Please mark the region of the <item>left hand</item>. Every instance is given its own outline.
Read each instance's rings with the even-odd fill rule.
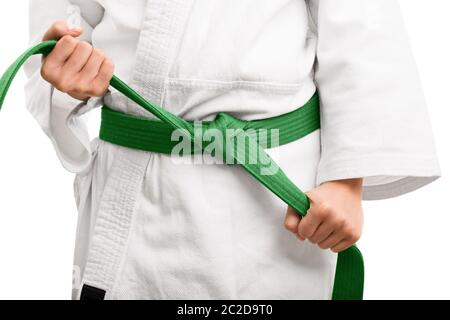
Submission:
[[[306,193],[312,205],[303,219],[293,208],[288,208],[285,220],[285,227],[290,231],[296,235],[299,240],[303,241],[306,239],[324,249],[330,249],[334,252],[341,252],[348,248],[357,242],[361,236],[363,223],[362,196],[362,179],[350,179],[346,180],[342,180],[327,182]]]

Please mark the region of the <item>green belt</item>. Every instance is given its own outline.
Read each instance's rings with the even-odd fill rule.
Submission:
[[[112,110],[111,108],[104,106],[102,110],[100,133],[100,139],[119,145],[131,148],[160,153],[171,154],[174,148],[180,141],[171,139],[174,129],[163,121],[150,119],[136,116]],[[320,128],[320,121],[319,98],[316,93],[304,106],[293,111],[279,116],[266,119],[249,121],[239,120],[233,117],[234,127],[240,127],[259,144],[264,146],[264,148],[270,148],[290,143],[303,137]],[[203,132],[210,129],[223,130],[220,127],[220,121],[205,121],[197,122],[197,129],[199,124]],[[192,143],[191,153],[199,152],[203,151],[203,145],[197,148]],[[277,139],[270,139],[270,134],[271,130],[278,130]],[[225,118],[229,118],[229,115],[222,113],[215,119]],[[194,128],[195,122],[187,122]],[[197,143],[202,143],[201,139],[198,140]],[[246,143],[250,143],[247,139]]]
[[[235,133],[232,137],[226,138],[223,149],[219,151],[222,157],[232,157],[240,166],[282,200],[297,211],[300,215],[304,216],[309,208],[310,204],[307,197],[284,173],[265,151],[263,147],[259,142],[258,134],[251,134],[259,129],[279,129],[279,144],[285,144],[296,140],[320,128],[319,104],[316,94],[306,105],[290,113],[268,119],[252,121],[243,121],[235,118],[225,113],[219,113],[213,122],[203,122],[204,127],[218,129],[223,133],[228,129],[233,129]],[[185,120],[149,102],[117,77],[113,75],[110,85],[156,117],[159,121],[151,120],[121,113],[104,107],[102,111],[102,124],[100,132],[100,138],[107,141],[130,148],[163,153],[170,153],[175,142],[171,141],[170,137],[173,130],[178,130],[189,140],[195,142],[195,132],[193,123]],[[355,245],[338,254],[332,297],[333,300],[358,300],[363,298],[364,266],[362,255]],[[24,53],[10,66],[0,80],[0,110],[13,79],[22,65],[31,56],[37,54],[47,54],[52,51],[57,41],[46,41],[35,46]],[[259,155],[252,161],[240,161],[238,154],[253,155]],[[232,141],[238,135],[246,141],[256,141],[257,143],[236,144]],[[272,174],[264,174],[264,168],[271,168]],[[202,151],[204,146],[199,146]]]

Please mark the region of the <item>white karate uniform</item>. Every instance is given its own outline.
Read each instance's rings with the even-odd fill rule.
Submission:
[[[400,195],[428,184],[439,176],[440,172],[424,99],[397,2],[393,0],[135,0],[78,0],[68,1],[32,0],[30,5],[32,42],[37,43],[54,20],[79,18],[85,31],[83,38],[104,51],[116,63],[116,74],[148,99],[186,119],[211,120],[219,112],[227,112],[243,120],[267,118],[291,111],[303,105],[318,88],[321,99],[321,129],[300,140],[269,151],[278,154],[279,165],[301,189],[306,191],[326,181],[364,176],[364,199],[380,199]],[[330,299],[337,256],[307,242],[301,243],[282,227],[287,206],[237,166],[175,164],[169,156],[129,149],[95,139],[91,142],[81,116],[104,102],[118,111],[144,116],[149,114],[114,90],[101,99],[92,99],[82,104],[55,89],[39,76],[40,58],[36,57],[25,66],[30,79],[26,89],[29,109],[52,141],[64,167],[76,174],[75,193],[79,214],[75,262],[83,283],[106,290],[106,299],[223,298],[230,299]],[[69,5],[79,6],[80,16],[75,16]],[[80,289],[74,286],[74,299],[79,297]]]

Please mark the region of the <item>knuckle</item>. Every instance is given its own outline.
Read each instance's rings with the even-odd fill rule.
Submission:
[[[95,86],[92,86],[88,93],[89,93],[90,96],[93,96],[98,97],[103,95],[104,91],[104,86],[97,85],[93,85]]]
[[[319,209],[315,211],[311,211],[312,215],[313,215],[322,220],[326,217],[325,213],[321,210]]]
[[[86,95],[91,97],[96,95],[98,93],[98,89],[96,83],[89,79],[82,79],[78,82],[79,86],[78,88],[80,94]]]
[[[114,70],[115,66],[111,59],[107,58],[106,59],[104,62],[104,66],[105,68],[108,72],[112,72]]]
[[[357,242],[360,238],[361,236],[361,232],[353,228],[347,228],[345,231],[345,236],[353,243]]]
[[[99,88],[95,93],[94,91],[94,96],[99,97],[103,96],[104,95],[106,90],[106,86]]]
[[[78,48],[83,51],[92,51],[93,49],[93,48],[88,42],[84,41],[80,41],[78,44]]]
[[[54,86],[59,90],[63,92],[68,92],[72,90],[72,85],[70,81],[66,78],[64,77],[60,77],[54,81]]]
[[[70,48],[75,47],[78,41],[78,40],[73,37],[69,35],[64,35],[59,41],[60,46],[65,47],[65,48],[70,47]]]
[[[64,35],[59,41],[60,43],[65,44],[70,44],[75,43],[76,39],[69,35]]]
[[[354,231],[351,235],[350,240],[351,238],[352,243],[355,243],[360,240],[361,236],[361,232],[357,231]]]
[[[52,77],[52,74],[49,67],[48,67],[47,63],[44,63],[41,68],[40,73],[42,78],[48,81],[51,81]]]
[[[329,216],[332,212],[332,209],[330,205],[326,203],[321,203],[318,208],[317,211],[317,213],[320,217],[325,218]]]
[[[105,57],[105,55],[101,49],[97,48],[93,48],[93,50],[92,54],[99,57]]]
[[[312,234],[312,233],[309,228],[304,226],[301,223],[298,228],[298,234],[304,237],[309,239],[309,238]]]
[[[69,92],[73,91],[72,86],[70,84],[66,83],[63,83],[59,85],[58,89],[63,92]]]
[[[346,222],[345,218],[341,216],[336,216],[335,218],[334,216],[333,223],[336,228],[341,228],[345,226]]]
[[[89,86],[86,83],[82,82],[78,82],[76,86],[74,87],[73,91],[77,93],[78,94],[88,94],[90,90]]]
[[[86,95],[87,95],[91,97],[95,97],[100,96],[97,90],[92,88],[89,90],[85,91]]]
[[[66,93],[72,90],[71,89],[66,83],[63,83],[58,81],[54,83],[54,86],[60,91]]]

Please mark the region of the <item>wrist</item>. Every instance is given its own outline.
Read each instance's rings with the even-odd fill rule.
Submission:
[[[332,187],[334,189],[338,188],[337,189],[354,195],[360,197],[362,197],[363,184],[363,178],[352,178],[350,179],[335,180],[331,181],[325,182],[320,186]]]

